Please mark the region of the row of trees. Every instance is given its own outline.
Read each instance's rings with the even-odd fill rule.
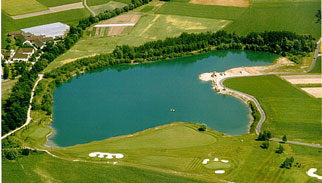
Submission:
[[[48,65],[51,62],[60,55],[64,53],[69,49],[81,38],[83,34],[83,30],[95,23],[99,21],[108,19],[116,16],[122,13],[133,9],[149,2],[151,0],[132,0],[132,3],[122,9],[117,8],[113,10],[109,10],[94,17],[93,16],[80,20],[77,26],[70,26],[70,30],[66,37],[63,39],[50,42],[47,45],[42,51],[44,52],[36,63],[30,71],[22,73],[21,77],[15,85],[12,90],[10,97],[3,103],[2,110],[2,135],[22,125],[26,121],[31,91],[39,72],[43,71]],[[47,114],[51,114],[51,103],[47,103],[44,107],[47,112]],[[45,98],[45,102],[52,101],[52,94],[48,94]],[[67,75],[69,73],[64,73]]]

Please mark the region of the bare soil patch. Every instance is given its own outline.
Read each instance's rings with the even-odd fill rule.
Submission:
[[[11,16],[11,18],[16,19],[28,18],[30,17],[43,15],[53,13],[64,11],[75,9],[80,9],[84,8],[82,2],[78,2],[80,3],[75,3],[64,5],[54,7],[50,7],[49,10],[42,11],[36,12],[20,15],[15,16]]]
[[[287,75],[283,76],[280,76],[284,79],[293,84],[318,84],[322,83],[322,79],[321,75]]]
[[[211,5],[225,6],[242,7],[248,7],[250,3],[249,4],[249,0],[190,0],[190,2],[188,3],[194,4]]]
[[[302,90],[315,97],[316,98],[322,98],[322,87],[309,87],[307,88],[301,88]]]

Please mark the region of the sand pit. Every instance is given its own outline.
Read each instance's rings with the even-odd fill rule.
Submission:
[[[209,160],[210,159],[204,159],[202,163],[203,164],[207,164]]]
[[[93,152],[88,155],[91,157],[95,157],[104,158],[106,156],[107,159],[113,159],[115,157],[116,159],[120,159],[124,157],[124,155],[119,153],[114,153],[116,154],[110,153],[97,152]]]
[[[293,84],[318,84],[322,83],[322,79],[321,75],[285,75],[280,77],[282,78]]]
[[[215,170],[215,174],[221,174],[225,173],[225,170]]]
[[[219,159],[218,158],[214,158],[214,161],[219,161]]]
[[[302,90],[315,97],[316,98],[322,98],[322,87],[307,87],[305,88],[301,88]]]
[[[249,5],[249,0],[190,0],[190,2],[188,3],[194,4],[211,5],[225,6],[242,7],[248,7]]]
[[[212,74],[214,73],[203,73],[199,75],[199,79],[203,81],[212,81],[213,79]]]
[[[226,163],[230,162],[227,160],[221,160],[221,162]]]
[[[306,172],[308,176],[317,178],[318,179],[322,180],[322,176],[315,174],[314,172],[318,171],[317,170],[316,168],[311,168]]]

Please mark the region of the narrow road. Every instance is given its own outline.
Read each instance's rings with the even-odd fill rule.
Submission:
[[[39,82],[39,81],[43,79],[43,74],[40,74],[38,75],[39,77],[35,83],[33,88],[31,94],[30,102],[27,114],[27,118],[26,123],[21,126],[21,127],[14,129],[16,130],[11,131],[8,133],[2,136],[1,139],[3,139],[12,134],[28,125],[30,123],[32,118],[31,119],[30,112],[31,114],[32,101],[34,96],[34,92]]]
[[[320,145],[305,143],[293,141],[287,141],[286,143],[294,144],[308,146],[320,148],[322,148],[322,146]],[[284,142],[283,140],[274,138],[269,140],[272,140],[270,141]]]
[[[89,8],[87,4],[86,5],[86,0],[84,0],[84,6],[94,15],[92,16],[96,16],[95,12]]]

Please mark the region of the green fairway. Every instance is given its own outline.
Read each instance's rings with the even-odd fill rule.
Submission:
[[[1,7],[3,11],[10,15],[19,15],[34,12],[41,11],[49,9],[44,5],[35,0],[4,0],[2,1],[1,2]]]
[[[254,2],[245,12],[241,17],[237,19],[231,24],[225,28],[225,30],[238,33],[238,34],[245,35],[251,32],[259,32],[275,30],[282,30],[295,32],[301,34],[310,34],[316,38],[320,37],[321,28],[319,23],[316,23],[316,19],[315,15],[318,10],[321,9],[321,1],[309,2],[290,2],[292,1],[276,2],[266,1],[260,3]]]
[[[2,167],[3,168],[2,177],[4,182],[16,183],[25,182],[73,182],[83,183],[94,182],[112,182],[116,183],[135,182],[153,182],[157,183],[170,182],[176,183],[197,182],[205,182],[191,178],[149,170],[125,166],[115,166],[106,164],[67,161],[51,157],[45,153],[40,154],[33,154],[23,158],[18,161],[13,161],[3,160]]]
[[[57,0],[56,1],[50,0],[36,0],[40,3],[47,6],[47,7],[51,7],[63,5],[75,3],[79,2],[83,2],[80,0],[61,0],[57,1]]]
[[[187,16],[203,18],[219,19],[230,20],[234,20],[239,18],[247,8],[231,7],[220,6],[204,5],[193,4],[174,2],[169,2],[165,4],[155,13],[163,14],[176,15]]]
[[[312,98],[303,91],[274,75],[270,75],[268,76],[244,77],[227,79],[224,83],[227,87],[255,96],[260,103],[266,115],[266,119],[261,130],[268,130],[272,132],[273,137],[280,138],[285,134],[289,140],[299,141],[311,143],[317,143],[321,144],[321,139],[317,137],[321,135],[321,99]]]
[[[105,4],[110,2],[112,0],[88,0],[86,1],[88,6],[93,6]],[[122,3],[129,4],[131,3],[131,0],[114,0],[114,1]]]
[[[216,31],[227,25],[231,21],[211,19],[190,17],[170,15],[164,15],[144,14],[129,34],[125,36],[101,37],[96,37],[88,38],[90,37],[85,37],[76,43],[69,51],[64,54],[60,56],[49,65],[45,70],[46,73],[54,68],[66,63],[73,61],[78,58],[91,56],[102,53],[109,53],[113,51],[116,45],[126,45],[137,46],[149,41],[164,39],[167,37],[171,37],[178,36],[183,32],[193,33],[197,33],[209,31]]]

